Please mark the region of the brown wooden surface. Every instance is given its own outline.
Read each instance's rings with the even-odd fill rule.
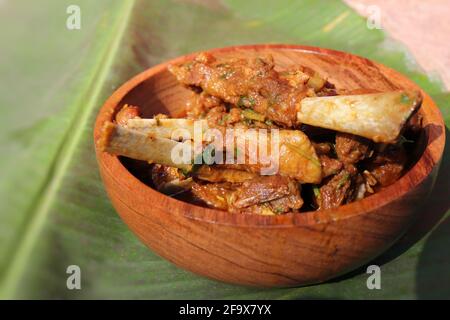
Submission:
[[[355,269],[385,250],[404,233],[413,220],[419,207],[431,190],[437,172],[445,141],[445,129],[440,112],[429,96],[422,92],[424,100],[421,112],[424,118],[424,130],[419,159],[398,182],[363,200],[329,210],[276,216],[238,215],[196,206],[165,196],[142,183],[125,168],[117,157],[97,151],[97,157],[102,178],[109,196],[118,213],[136,235],[155,252],[182,267],[205,276],[233,283],[262,286],[291,286],[321,282]],[[340,52],[309,47],[276,45],[235,47],[214,50],[217,56],[246,56],[264,53],[272,53],[278,68],[298,63],[308,66],[327,76],[339,88],[353,89],[364,88],[383,90],[390,90],[398,88],[418,88],[399,73],[363,58]],[[167,70],[166,63],[154,67],[129,80],[111,96],[100,111],[95,127],[94,138],[98,139],[102,124],[113,117],[114,113],[125,103],[138,105],[144,109],[145,117],[162,112],[177,116],[182,114],[187,93]],[[192,59],[190,54],[170,62],[177,63]]]

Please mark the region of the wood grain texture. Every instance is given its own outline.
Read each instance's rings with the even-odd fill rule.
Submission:
[[[335,209],[277,216],[240,215],[196,206],[165,196],[142,183],[124,167],[118,158],[97,150],[97,158],[102,178],[109,196],[118,213],[131,229],[144,243],[161,256],[182,267],[202,275],[227,282],[258,286],[294,286],[321,282],[355,269],[381,253],[394,243],[407,229],[416,215],[419,207],[431,190],[437,173],[445,142],[445,129],[440,112],[429,96],[423,90],[424,102],[420,111],[424,118],[424,128],[418,152],[420,156],[408,172],[396,183],[367,198]],[[416,85],[395,71],[360,57],[338,51],[302,46],[278,45],[258,45],[223,48],[212,50],[215,55],[221,57],[272,54],[279,69],[294,64],[302,64],[328,76],[330,81],[338,87],[350,90],[362,88],[382,90],[390,90],[398,88],[421,90]],[[117,90],[106,102],[99,114],[95,125],[94,140],[98,139],[103,123],[111,119],[120,107],[125,103],[138,105],[143,108],[145,117],[162,112],[177,116],[183,113],[187,90],[178,85],[175,79],[167,70],[168,63],[179,63],[193,58],[193,53],[156,66],[134,77]]]

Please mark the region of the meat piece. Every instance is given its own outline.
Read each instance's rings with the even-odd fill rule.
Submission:
[[[316,150],[317,155],[331,155],[333,151],[332,145],[329,143],[324,142],[320,143],[317,143],[313,142],[314,149]]]
[[[371,147],[371,142],[367,139],[350,134],[344,133],[336,133],[336,143],[335,147],[336,153],[339,159],[345,163],[353,164],[371,156],[372,152]]]
[[[335,159],[334,150],[332,144],[325,142],[320,143],[313,143],[314,148],[319,158],[322,168],[322,177],[324,178],[338,173],[343,167],[343,163],[337,159]]]
[[[367,164],[367,169],[375,178],[379,182],[381,186],[387,186],[393,183],[401,177],[402,173],[407,161],[407,155],[405,149],[400,145],[392,145],[387,147],[382,151],[377,153],[374,158],[371,162]]]
[[[322,166],[309,139],[299,130],[282,130],[278,131],[279,141],[278,153],[275,149],[272,152],[272,135],[267,134],[267,151],[266,155],[256,154],[257,158],[254,157],[256,153],[252,153],[251,142],[256,142],[254,132],[248,131],[240,132],[234,131],[235,137],[234,149],[228,149],[230,159],[233,155],[237,161],[242,160],[239,165],[238,163],[227,165],[227,168],[247,171],[258,174],[275,174],[295,179],[302,183],[320,183],[322,176]],[[215,151],[215,156],[224,149],[216,146]]]
[[[205,117],[209,110],[215,107],[224,106],[222,102],[219,98],[209,95],[204,92],[198,94],[193,92],[192,95],[188,100],[186,105],[187,117],[190,119],[201,119]]]
[[[191,191],[194,196],[202,201],[210,207],[224,210],[228,210],[228,200],[229,196],[233,193],[234,189],[231,183],[216,183],[202,184],[194,183],[192,187]]]
[[[218,61],[209,54],[200,54],[193,61],[180,66],[170,66],[169,69],[183,85],[199,87],[206,93],[219,98],[223,101],[244,108],[250,108],[281,125],[292,127],[296,122],[298,102],[306,96],[306,90],[300,90],[290,85],[288,80],[282,79],[274,69],[274,64],[271,56],[252,59],[235,59],[224,61]]]
[[[308,81],[310,78],[310,76],[304,68],[300,66],[295,66],[297,67],[290,68],[279,73],[280,78],[287,80],[290,85],[295,88],[303,90],[305,89],[305,85]]]
[[[327,96],[334,96],[338,95],[337,91],[335,87],[332,83],[328,82],[326,82],[324,86],[318,91],[317,90],[316,95],[320,97]]]
[[[330,157],[326,155],[320,155],[319,157],[322,167],[322,176],[323,178],[336,174],[342,169],[343,165],[339,160]]]
[[[239,187],[238,187],[231,201],[231,205],[237,208],[243,208],[262,203],[267,202],[291,195],[295,191],[295,187],[288,184],[292,183],[288,178],[277,176],[262,176],[245,182]]]
[[[140,117],[140,111],[138,107],[125,104],[117,114],[115,118],[117,124],[122,125],[126,125],[129,119],[138,118]]]
[[[234,108],[231,108],[226,119],[226,124],[231,125],[239,122],[242,121],[243,116],[242,114],[242,110],[238,108],[232,107]]]
[[[211,207],[227,210],[230,212],[241,213],[279,214],[300,209],[303,203],[300,193],[299,185],[294,180],[279,176],[260,176],[241,184],[221,183],[199,184],[194,184],[192,188],[192,193],[198,198]]]
[[[187,178],[182,174],[178,168],[171,167],[164,165],[156,164],[152,166],[151,173],[151,178],[153,183],[157,190],[161,192],[166,194],[173,195],[183,192],[187,191],[191,188],[192,182],[192,178]]]
[[[268,204],[272,212],[279,214],[286,213],[291,211],[294,212],[300,209],[303,204],[303,200],[300,195],[300,186],[292,181],[288,184],[289,190],[289,195],[269,202]]]
[[[152,180],[155,185],[155,186],[159,191],[166,183],[181,179],[185,178],[180,174],[179,169],[172,167],[158,164],[154,164],[151,170],[151,176]]]
[[[279,73],[281,79],[286,79],[290,85],[300,90],[307,90],[307,96],[331,96],[336,94],[335,86],[327,81],[326,78],[309,68],[301,66],[295,66],[283,71]]]
[[[346,169],[344,169],[338,174],[334,176],[326,183],[320,187],[319,192],[320,192],[316,197],[317,202],[319,205],[319,209],[335,208],[345,203],[352,201],[356,195],[356,189],[353,183],[354,174],[350,172]]]
[[[224,126],[227,113],[225,107],[223,106],[218,106],[211,108],[207,113],[205,118],[206,118],[209,127],[215,127]]]
[[[223,102],[218,98],[214,96],[209,95],[204,92],[201,92],[199,96],[199,103],[205,107],[206,109],[210,109],[217,106],[223,105]]]
[[[204,92],[200,93],[201,94],[194,93],[190,99],[188,99],[186,106],[188,119],[206,119],[209,126],[217,128],[220,127],[233,127],[237,125],[242,128],[255,127],[257,126],[249,122],[243,114],[250,109],[243,110],[243,109],[236,107],[231,107],[222,102],[219,98],[209,95]],[[268,127],[265,123],[264,128]]]
[[[219,165],[220,166],[202,166],[194,173],[197,178],[205,181],[214,182],[222,182],[241,183],[247,180],[255,178],[256,174],[251,172],[233,169],[229,169],[225,168]]]

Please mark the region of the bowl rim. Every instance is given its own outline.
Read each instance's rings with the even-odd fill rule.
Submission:
[[[177,57],[154,66],[134,76],[114,91],[101,108],[96,118],[94,132],[94,142],[98,165],[118,183],[126,185],[128,189],[136,191],[136,197],[153,198],[161,197],[163,204],[152,203],[152,207],[156,206],[172,214],[180,215],[190,219],[217,224],[221,224],[248,227],[287,227],[312,225],[330,222],[344,219],[369,212],[375,209],[380,208],[402,197],[422,183],[439,164],[442,157],[445,144],[445,125],[439,108],[427,93],[411,80],[397,71],[363,57],[342,51],[312,46],[285,44],[258,44],[254,45],[238,45],[199,51]],[[240,50],[262,51],[266,49],[296,51],[311,54],[316,54],[353,57],[397,76],[409,86],[421,91],[424,99],[422,104],[427,106],[426,110],[422,107],[420,112],[426,114],[429,123],[439,127],[441,132],[437,136],[427,135],[424,150],[420,157],[399,180],[376,193],[360,200],[334,208],[322,210],[271,216],[267,216],[255,214],[233,214],[226,211],[198,206],[163,194],[147,185],[134,176],[121,162],[117,156],[113,156],[99,150],[96,143],[104,122],[111,119],[117,106],[127,94],[140,84],[155,75],[165,70],[169,64],[175,64],[191,59],[200,52],[223,53]],[[123,203],[138,214],[143,214]]]

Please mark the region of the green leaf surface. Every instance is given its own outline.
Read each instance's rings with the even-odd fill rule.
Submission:
[[[382,265],[382,290],[368,290],[366,285],[367,275],[364,268],[331,282],[302,288],[278,289],[260,289],[230,285],[209,280],[180,269],[149,251],[127,228],[114,211],[106,195],[98,174],[92,139],[93,121],[102,103],[119,85],[135,74],[159,62],[194,51],[231,45],[261,43],[289,43],[321,46],[359,54],[392,67],[411,78],[436,99],[446,120],[450,125],[450,95],[412,63],[406,50],[386,37],[382,30],[367,30],[365,20],[339,1],[255,1],[226,0],[222,1],[174,0],[130,1],[108,0],[99,1],[77,0],[81,9],[82,29],[69,31],[66,27],[67,8],[73,1],[44,0],[37,2],[20,0],[0,2],[0,39],[2,46],[0,57],[0,103],[3,113],[0,119],[0,221],[0,298],[164,298],[171,299],[242,298],[261,299],[334,298],[345,299],[368,298],[450,298],[450,250],[450,221],[445,212],[448,208],[449,172],[450,154],[445,154],[432,200],[426,207],[426,216],[395,247],[374,262]],[[66,267],[73,264],[80,266],[82,273],[82,290],[68,290],[66,286]],[[440,224],[429,232],[440,219]]]

